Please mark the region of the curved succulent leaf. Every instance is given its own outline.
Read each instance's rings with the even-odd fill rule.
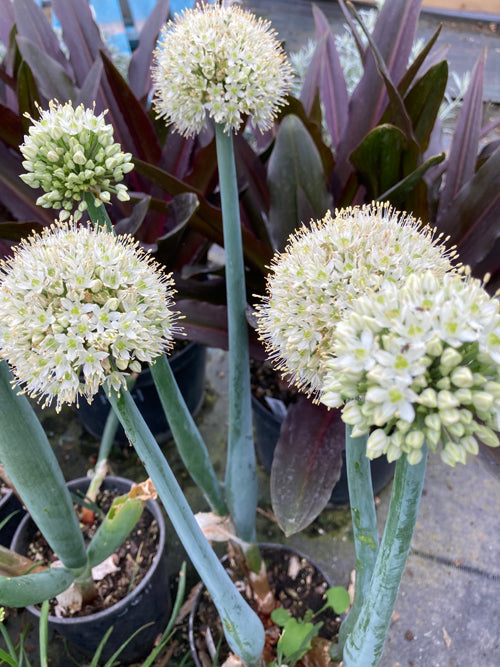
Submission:
[[[52,549],[67,568],[76,569],[86,566],[87,559],[83,538],[66,483],[50,443],[26,396],[17,392],[12,386],[13,378],[6,362],[2,361],[0,365],[0,458],[10,479],[20,495],[28,511]]]
[[[117,550],[125,540],[136,525],[142,513],[146,501],[136,497],[132,497],[128,493],[114,499],[114,500],[107,514],[92,539],[88,547],[87,551],[90,567],[94,567],[102,562]]]
[[[71,571],[63,567],[50,568],[31,574],[23,575],[19,577],[0,577],[0,604],[10,607],[23,607],[40,603],[56,596],[68,588],[74,580],[75,577]]]

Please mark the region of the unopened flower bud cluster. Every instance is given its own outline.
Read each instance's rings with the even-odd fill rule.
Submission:
[[[324,382],[322,400],[328,406],[339,406],[349,399],[343,410],[343,420],[353,427],[353,436],[368,434],[367,454],[371,459],[386,454],[389,460],[397,460],[404,452],[412,465],[421,461],[423,443],[439,453],[446,464],[465,463],[467,453],[477,454],[479,441],[494,448],[500,444],[496,431],[500,430],[500,308],[498,300],[491,298],[478,281],[451,273],[440,277],[428,271],[410,276],[403,287],[389,284],[376,294],[367,294],[352,302],[350,313],[338,325]]]
[[[272,359],[276,360],[279,368],[299,387],[316,394],[320,393],[324,382],[325,360],[330,357],[332,346],[337,337],[336,326],[359,296],[369,291],[376,291],[388,284],[401,285],[410,274],[432,268],[438,276],[450,270],[453,256],[433,233],[412,216],[398,213],[387,205],[375,204],[351,208],[327,214],[322,221],[313,222],[291,237],[285,252],[275,255],[268,280],[267,296],[257,308],[258,329]]]
[[[196,134],[206,125],[207,117],[224,126],[227,132],[238,129],[246,115],[251,116],[256,126],[262,129],[269,127],[290,86],[291,69],[268,21],[258,20],[251,14],[233,6],[205,5],[192,10],[186,10],[163,28],[153,71],[153,78],[156,90],[155,105],[159,116],[165,117],[182,135]]]
[[[32,396],[44,398],[45,406],[55,399],[59,410],[63,403],[76,403],[80,395],[90,400],[101,385],[118,390],[125,385],[126,378],[169,348],[173,339],[176,315],[171,309],[172,281],[160,271],[159,266],[129,237],[117,237],[113,233],[76,226],[71,219],[48,227],[42,234],[31,237],[15,249],[15,254],[2,265],[0,297],[0,355],[10,364],[17,382]]]
[[[105,113],[95,115],[94,111],[80,106],[74,109],[71,103],[61,104],[51,100],[48,110],[40,110],[40,120],[34,120],[29,132],[20,148],[24,158],[23,165],[27,173],[21,175],[22,180],[34,188],[41,188],[45,192],[37,200],[37,204],[43,207],[61,210],[60,219],[67,219],[74,210],[74,220],[80,219],[87,205],[83,196],[87,193],[93,195],[96,207],[109,201],[113,192],[119,200],[125,201],[129,199],[126,186],[120,182],[125,174],[133,169],[131,153],[123,153],[120,144],[113,142],[113,126],[105,123]]]

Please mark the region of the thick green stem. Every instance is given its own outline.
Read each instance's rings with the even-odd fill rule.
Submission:
[[[339,648],[342,649],[349,634],[354,626],[368,592],[379,548],[379,540],[370,465],[370,461],[366,455],[366,444],[368,436],[352,437],[352,429],[351,425],[346,425],[346,464],[353,531],[355,550],[355,566],[356,576],[354,601],[349,614],[342,624],[339,636]]]
[[[55,455],[44,431],[26,396],[19,393],[19,389],[12,386],[13,378],[6,362],[2,361],[0,365],[0,458],[10,479],[20,495],[28,511],[53,550],[68,569],[77,570],[84,568],[87,563],[87,556],[83,539],[71,497]]]
[[[116,434],[119,425],[119,421],[114,411],[110,408],[101,438],[97,460],[94,468],[92,477],[86,494],[87,498],[95,502],[102,483],[108,473],[108,462],[109,456]],[[127,379],[127,387],[129,391],[134,387],[138,375],[134,374]]]
[[[418,465],[410,465],[405,454],[397,462],[388,516],[368,593],[356,623],[346,642],[343,655],[344,667],[376,667],[380,661],[397,595],[410,548],[418,511],[425,475],[427,452],[428,447],[424,446],[423,457]]]
[[[110,402],[155,486],[166,511],[194,566],[197,570],[212,598],[221,618],[226,638],[231,649],[246,662],[250,664],[258,664],[264,645],[264,629],[258,617],[251,609],[237,590],[203,534],[161,450],[128,392],[122,391],[120,397],[112,390],[109,395]]]
[[[222,490],[218,481],[205,444],[181,393],[167,358],[163,355],[157,359],[155,363],[150,365],[150,369],[171,431],[181,457],[189,473],[199,489],[203,492],[212,509],[221,516],[228,513]]]
[[[84,193],[84,199],[87,206],[87,211],[91,220],[97,227],[105,229],[110,232],[113,231],[113,226],[107,212],[104,203],[97,207],[95,204],[95,196],[91,193]]]
[[[257,481],[252,419],[247,321],[245,315],[246,301],[245,277],[236,171],[232,135],[225,132],[222,125],[216,123],[215,132],[222,208],[224,240],[226,259],[226,273],[229,349],[229,425],[225,485],[227,502],[239,537],[247,542],[256,542],[255,521],[257,502]]]

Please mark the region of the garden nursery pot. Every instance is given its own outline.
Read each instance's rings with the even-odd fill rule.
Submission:
[[[279,437],[284,417],[276,414],[267,409],[258,398],[252,395],[252,406],[255,435],[255,443],[257,455],[266,472],[270,474],[274,453]],[[379,457],[370,462],[372,481],[374,493],[379,493],[393,478],[395,466],[395,462],[389,463],[385,457]],[[343,462],[340,477],[334,488],[329,502],[329,506],[341,506],[349,503],[349,497],[347,475],[345,461],[345,452],[342,453]]]
[[[333,585],[326,574],[307,556],[291,547],[279,544],[259,544],[260,550],[266,564],[270,586],[276,597],[278,605],[289,610],[292,616],[303,618],[307,609],[318,611],[325,603],[324,592]],[[217,664],[222,665],[230,652],[222,634],[221,624],[217,612],[205,587],[201,585],[195,596],[189,618],[189,638],[191,655],[196,667],[203,667],[214,664],[214,650],[220,645]],[[342,619],[332,609],[328,609],[316,617],[314,622],[321,620],[324,624],[319,634],[328,638],[336,637]],[[220,560],[241,592],[249,585],[247,579],[238,568],[233,556],[229,553]],[[273,633],[266,630],[266,645],[264,657],[266,664],[275,658],[275,640],[271,639]],[[262,619],[265,629],[273,624],[269,615]]]
[[[196,414],[203,403],[205,381],[206,359],[206,351],[205,347],[194,342],[190,342],[182,349],[170,357],[169,362],[183,397],[192,415]],[[131,392],[132,397],[153,434],[158,442],[163,443],[172,436],[160,402],[152,376],[149,369],[145,369],[139,376]],[[101,438],[110,408],[105,392],[101,389],[90,404],[85,401],[81,402],[77,410],[79,416],[86,431],[97,439]],[[123,428],[119,425],[115,437],[115,443],[124,447],[128,442]]]
[[[167,569],[166,540],[165,522],[159,506],[154,500],[148,500],[144,512],[149,512],[158,525],[157,550],[149,570],[139,584],[121,600],[108,608],[86,616],[62,618],[49,614],[49,627],[55,630],[67,640],[79,648],[86,655],[93,656],[106,631],[113,625],[113,629],[101,655],[101,660],[108,660],[113,654],[133,633],[147,624],[127,645],[119,655],[120,664],[126,664],[142,659],[150,653],[156,638],[164,629],[171,612],[171,601]],[[11,549],[23,554],[27,553],[28,547],[36,531],[36,527],[30,516],[26,516],[21,523],[12,540]],[[117,477],[107,477],[103,483],[103,488],[120,495],[129,491],[132,485],[131,481]],[[74,494],[85,494],[89,484],[89,478],[81,478],[68,483],[69,490]],[[40,612],[36,606],[30,606],[26,609],[39,620]]]

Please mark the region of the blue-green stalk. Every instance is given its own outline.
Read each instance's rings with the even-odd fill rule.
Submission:
[[[388,515],[384,532],[368,592],[356,622],[345,643],[343,655],[344,667],[378,667],[381,658],[402,576],[410,549],[425,477],[427,454],[427,446],[423,445],[423,458],[417,465],[410,465],[404,453],[397,462]]]
[[[84,193],[84,200],[87,206],[87,211],[90,218],[97,226],[107,230],[109,232],[113,232],[113,226],[110,219],[104,204],[97,206],[95,204],[95,196],[91,193]]]
[[[128,391],[122,391],[120,395],[111,390],[108,398],[154,485],[176,532],[212,598],[221,618],[227,641],[231,649],[249,665],[258,665],[264,645],[264,629],[258,617],[251,609],[237,590],[201,530],[167,461],[130,395]]]
[[[205,444],[181,393],[167,358],[163,354],[150,367],[151,373],[156,386],[159,397],[179,453],[190,475],[197,486],[204,494],[214,512],[222,516],[228,513],[222,490],[217,478]]]
[[[71,497],[56,457],[44,431],[27,398],[13,384],[13,378],[6,361],[0,361],[0,458],[11,481],[21,496],[26,508],[46,539],[51,548],[67,568],[79,573],[85,568],[87,561],[85,546]]]
[[[255,519],[258,493],[252,419],[247,321],[245,316],[246,302],[245,278],[236,172],[232,134],[224,131],[224,126],[216,122],[215,131],[222,209],[224,241],[226,260],[226,273],[229,349],[229,417],[228,445],[225,481],[226,500],[239,537],[249,543],[256,543]]]
[[[347,637],[354,626],[368,592],[379,548],[379,540],[370,465],[370,461],[366,455],[366,444],[368,436],[352,437],[352,426],[346,424],[345,428],[346,448],[346,466],[355,550],[355,566],[356,576],[354,600],[350,612],[342,624],[339,634],[339,641],[336,647],[340,654],[339,659]]]

